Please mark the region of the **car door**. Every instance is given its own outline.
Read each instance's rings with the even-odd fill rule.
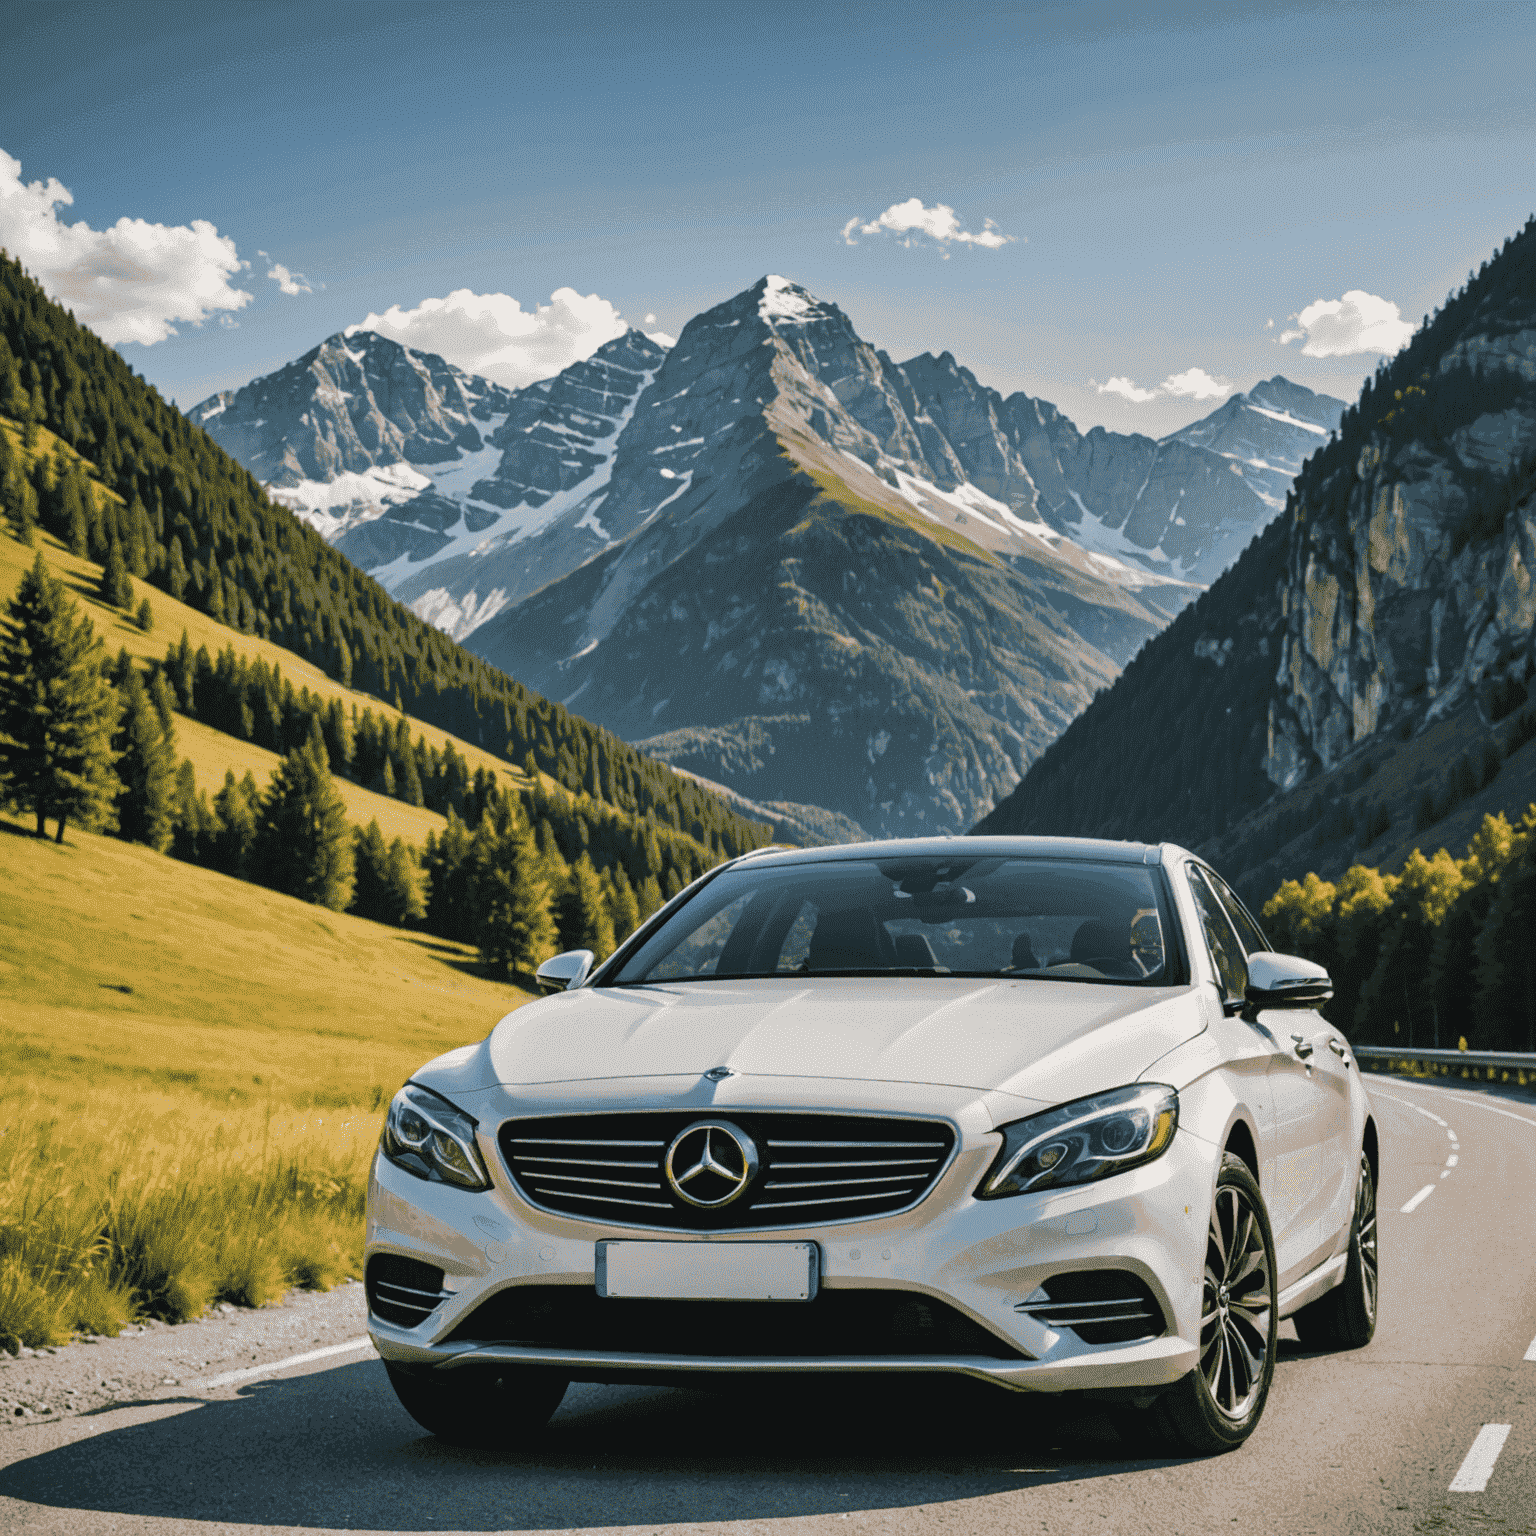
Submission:
[[[1297,1130],[1316,1145],[1310,1160],[1314,1185],[1308,1205],[1315,1210],[1316,1233],[1314,1258],[1320,1260],[1335,1249],[1340,1230],[1350,1221],[1354,1189],[1353,1124],[1349,1068],[1339,1035],[1316,1011],[1276,1011],[1261,1016],[1261,1022],[1275,1029],[1285,1061],[1274,1069],[1295,1080],[1297,1107],[1310,1115],[1310,1124]],[[1202,870],[1248,954],[1269,950],[1268,941],[1236,895],[1213,870]]]
[[[1279,1282],[1282,1287],[1306,1271],[1321,1241],[1320,1201],[1317,1185],[1321,1152],[1314,1126],[1321,1102],[1310,1065],[1295,1053],[1294,1043],[1277,1033],[1272,1024],[1283,1015],[1271,1013],[1255,1022],[1232,1018],[1255,1047],[1266,1054],[1270,1121],[1265,1145],[1260,1147],[1261,1183],[1275,1241]],[[1243,943],[1203,867],[1193,862],[1187,866],[1188,886],[1197,906],[1214,966],[1221,979],[1225,1009],[1234,1016],[1246,993],[1248,946]]]

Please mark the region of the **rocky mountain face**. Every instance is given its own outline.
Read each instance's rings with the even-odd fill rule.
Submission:
[[[521,677],[545,679],[571,707],[683,768],[757,801],[819,805],[876,834],[964,827],[1191,595],[1187,586],[1082,548],[975,487],[913,402],[902,372],[859,338],[843,312],[779,278],[770,278],[690,322],[640,400],[620,440],[605,494],[563,516],[599,519],[612,544],[585,564],[471,632],[468,646]]]
[[[298,360],[235,391],[220,391],[186,414],[333,543],[358,524],[433,489],[433,479],[424,469],[485,452],[487,435],[504,422],[516,392],[464,373],[435,355],[419,353],[372,332],[333,335]]]
[[[1221,846],[1228,860],[1277,875],[1315,850],[1316,817],[1287,855],[1277,796],[1322,802],[1309,786],[1349,780],[1354,763],[1382,778],[1390,760],[1455,715],[1474,746],[1524,702],[1536,663],[1536,223],[1514,238],[1369,382],[1332,441],[1302,469],[1285,515],[1084,714],[980,828],[1173,837],[1191,845]],[[1372,796],[1362,777],[1347,790],[1370,810],[1346,836],[1381,838],[1415,814],[1410,806]],[[1073,780],[1106,759],[1126,766],[1126,791],[1115,799]],[[1443,788],[1423,765],[1416,790],[1432,803]]]
[[[962,477],[1025,517],[1043,521],[1082,546],[1201,584],[1215,580],[1283,505],[1286,490],[1307,455],[1325,442],[1337,424],[1344,404],[1278,377],[1230,399],[1212,415],[1162,440],[1096,428],[1084,435],[1051,404],[1020,393],[1003,400],[947,354],[911,359],[900,371],[911,386],[916,414],[952,451]]]

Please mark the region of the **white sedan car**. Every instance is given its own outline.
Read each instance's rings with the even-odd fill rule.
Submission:
[[[485,1040],[427,1063],[393,1099],[370,1181],[365,1252],[371,1335],[404,1407],[427,1429],[457,1443],[506,1444],[546,1422],[570,1381],[703,1383],[722,1375],[956,1373],[1022,1392],[1087,1394],[1157,1443],[1209,1454],[1242,1444],[1262,1415],[1283,1316],[1315,1347],[1368,1343],[1376,1318],[1378,1137],[1350,1047],[1315,1009],[1332,994],[1320,967],[1271,953],[1259,927],[1215,871],[1176,846],[981,836],[756,853],[721,866],[675,898],[594,971],[586,951],[555,957],[539,973],[552,995],[506,1016]]]

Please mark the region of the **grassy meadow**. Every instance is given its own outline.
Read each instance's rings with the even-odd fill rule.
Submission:
[[[437,1052],[477,1039],[529,994],[481,976],[472,950],[319,908],[110,838],[72,831],[63,846],[32,838],[23,822],[0,818],[0,1307],[0,1348],[61,1342],[76,1332],[109,1333],[134,1316],[186,1319],[220,1299],[258,1306],[297,1285],[323,1286],[359,1271],[365,1177],[384,1103],[412,1070]]]

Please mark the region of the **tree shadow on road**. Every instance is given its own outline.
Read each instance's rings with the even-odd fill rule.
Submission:
[[[841,1384],[738,1387],[707,1393],[652,1387],[573,1386],[545,1434],[506,1454],[458,1450],[427,1436],[398,1408],[379,1362],[364,1363],[251,1387],[236,1397],[99,1433],[16,1462],[0,1471],[0,1497],[55,1509],[247,1525],[392,1531],[545,1530],[833,1515],[860,1510],[909,1510],[1171,1464],[1131,1459],[1103,1418],[1067,1416],[1056,1399],[1031,1400],[970,1383],[872,1382],[855,1391]]]

